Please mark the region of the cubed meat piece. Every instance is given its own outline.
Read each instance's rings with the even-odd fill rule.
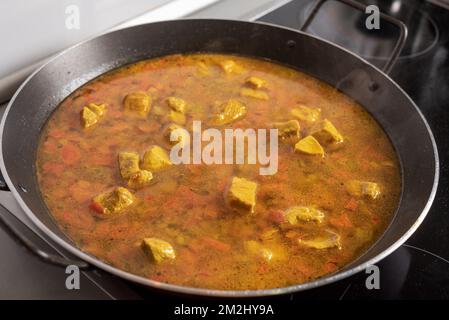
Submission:
[[[82,125],[84,128],[88,128],[92,126],[98,122],[99,118],[96,114],[87,107],[83,107],[82,111],[81,112],[81,121]]]
[[[210,71],[208,66],[205,62],[201,61],[198,61],[196,65],[197,65],[197,71],[198,75],[202,76],[206,76],[209,75]]]
[[[246,84],[251,87],[255,89],[259,89],[265,86],[266,85],[266,81],[260,78],[255,76],[251,76],[246,80]]]
[[[239,119],[243,118],[246,114],[247,110],[245,105],[239,101],[234,99],[230,99],[225,103],[221,106],[223,111],[217,115],[212,118],[212,123],[216,125],[222,125],[227,124]]]
[[[122,187],[118,187],[113,190],[109,192],[105,192],[93,198],[93,208],[100,213],[107,215],[111,214],[115,214],[120,212],[126,208],[132,205],[134,201],[134,196],[130,191]]]
[[[156,238],[144,238],[141,243],[141,247],[144,252],[152,261],[156,263],[160,263],[167,260],[171,260],[176,258],[176,253],[171,244],[163,240]]]
[[[260,258],[266,261],[271,261],[273,257],[273,252],[269,249],[265,247],[264,246],[264,245],[257,241],[251,240],[244,242],[244,247],[246,251],[246,252],[253,256]]]
[[[268,100],[269,98],[268,94],[265,91],[252,89],[253,88],[249,88],[243,87],[245,88],[241,88],[240,93],[241,96],[249,97],[261,100]]]
[[[169,117],[170,120],[175,123],[180,125],[184,125],[186,122],[186,117],[183,113],[172,110],[170,110]]]
[[[151,98],[147,93],[140,91],[136,92],[134,92],[127,95],[124,99],[124,106],[125,110],[127,110],[137,114],[141,116],[146,116],[150,110],[151,106]]]
[[[106,105],[104,104],[98,104],[98,105],[93,103],[89,103],[87,106],[88,108],[98,116],[101,117],[106,113]]]
[[[186,101],[180,98],[174,97],[168,97],[166,101],[170,108],[175,111],[181,113],[185,113],[187,106],[187,105]]]
[[[314,221],[320,223],[322,222],[325,216],[323,212],[313,207],[305,206],[296,206],[289,209],[285,212],[285,217],[286,221],[292,225],[296,225],[301,221]]]
[[[145,152],[143,159],[142,168],[146,170],[153,171],[157,171],[165,168],[171,165],[172,164],[166,151],[162,148],[158,146],[151,146],[150,149]]]
[[[344,141],[343,137],[335,127],[329,120],[325,119],[321,122],[321,123],[318,128],[313,134],[314,138],[315,136],[319,141],[326,142],[333,142],[340,143]]]
[[[341,249],[341,236],[336,233],[332,231],[328,230],[326,230],[324,234],[311,239],[298,239],[298,244],[305,247],[316,249],[325,249],[336,248]]]
[[[119,152],[118,157],[120,172],[121,175],[123,179],[129,179],[131,175],[139,171],[140,170],[139,165],[140,158],[138,153],[134,152]]]
[[[249,213],[254,213],[254,209],[256,202],[256,195],[257,183],[248,180],[244,178],[233,177],[228,193],[227,198],[228,204],[234,209]]]
[[[170,144],[175,144],[182,143],[182,145],[184,145],[190,141],[190,136],[186,129],[176,124],[170,124],[166,127],[164,136]],[[178,138],[177,139],[172,141],[170,137],[171,137],[172,132],[173,132],[176,131],[177,133]]]
[[[364,181],[355,180],[351,180],[346,183],[346,185],[347,189],[350,194],[354,196],[360,197],[365,196],[375,199],[381,194],[380,186],[377,183]]]
[[[238,74],[242,72],[243,70],[243,68],[237,64],[232,60],[222,60],[224,61],[220,61],[219,64],[222,69],[226,74],[230,74],[234,73]]]
[[[273,124],[274,127],[278,129],[278,135],[281,140],[285,142],[291,143],[295,143],[299,140],[300,136],[300,126],[298,121],[296,120],[288,120],[290,121],[282,122],[278,122]]]
[[[301,104],[296,106],[291,110],[291,115],[299,119],[300,120],[313,123],[320,119],[321,111],[319,108],[311,108]]]
[[[312,136],[308,136],[298,141],[295,145],[295,151],[311,155],[320,155],[324,158],[324,150],[318,141]]]
[[[128,187],[129,187],[133,189],[137,189],[142,188],[149,185],[151,182],[153,178],[153,176],[151,172],[147,170],[139,170],[139,171],[132,174],[129,178],[128,183]]]
[[[86,128],[90,127],[97,123],[104,114],[105,114],[106,110],[106,105],[104,104],[100,104],[98,105],[93,103],[89,103],[88,105],[84,107],[81,111],[81,122],[83,127]]]

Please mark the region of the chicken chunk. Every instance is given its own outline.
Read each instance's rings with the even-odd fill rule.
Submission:
[[[174,97],[168,97],[166,101],[167,101],[167,103],[172,110],[181,113],[185,113],[186,109],[187,109],[187,105],[186,101],[180,98]]]
[[[282,122],[278,122],[273,124],[274,127],[278,129],[278,135],[281,140],[285,142],[292,143],[294,143],[298,141],[300,137],[300,126],[298,121],[296,120],[288,120],[290,121]]]
[[[176,253],[171,244],[163,240],[156,238],[144,238],[141,243],[141,247],[144,252],[152,261],[156,263],[160,263],[167,260],[171,260],[176,258]]]
[[[128,179],[132,175],[140,170],[139,165],[140,158],[138,153],[134,152],[119,152],[118,157],[119,166],[120,170],[120,173],[123,179]]]
[[[265,86],[266,85],[266,81],[260,78],[255,76],[251,76],[246,80],[246,84],[249,86],[253,87],[255,89],[259,89]]]
[[[185,114],[182,113],[177,111],[171,110],[170,111],[168,116],[171,121],[180,125],[184,125],[186,122],[186,118]]]
[[[170,144],[175,144],[182,143],[182,145],[184,145],[190,141],[190,136],[187,131],[183,127],[173,123],[166,127],[164,136]],[[178,134],[178,139],[173,141],[170,139],[171,135],[176,129]]]
[[[128,187],[132,188],[133,189],[137,189],[142,188],[150,184],[153,178],[152,172],[151,172],[147,170],[140,170],[130,175],[128,182]]]
[[[128,207],[132,205],[135,199],[133,195],[130,191],[125,188],[121,187],[117,187],[111,191],[102,193],[93,198],[93,206],[95,210],[106,215],[114,214],[118,213]]]
[[[320,223],[322,222],[325,216],[323,212],[317,209],[312,207],[300,206],[296,206],[289,209],[285,212],[285,217],[286,221],[292,225],[296,225],[300,221],[314,221]]]
[[[241,96],[249,97],[261,100],[268,100],[269,98],[268,94],[264,91],[252,89],[253,88],[249,88],[243,87],[245,88],[241,88],[240,93]]]
[[[312,136],[307,136],[295,144],[295,151],[300,152],[307,154],[314,155],[320,155],[324,158],[324,150],[318,141]]]
[[[172,164],[167,153],[164,149],[160,147],[155,145],[155,146],[150,147],[150,149],[146,151],[143,158],[142,167],[143,169],[151,171],[157,171],[167,167],[168,166]]]
[[[243,118],[246,114],[247,110],[245,105],[239,101],[234,99],[230,99],[225,103],[221,106],[223,111],[217,115],[212,118],[212,123],[216,125],[222,125],[227,124],[239,119]]]
[[[90,110],[94,112],[97,116],[102,117],[106,112],[106,105],[104,104],[99,104],[89,103],[87,106]]]
[[[146,116],[150,110],[151,106],[151,98],[147,93],[140,91],[136,92],[134,92],[127,95],[124,99],[124,106],[125,110],[127,110],[137,114],[141,116]]]
[[[86,128],[90,127],[97,123],[99,118],[96,114],[87,107],[83,107],[82,111],[81,112],[81,122],[83,127]]]
[[[324,119],[321,123],[319,127],[313,134],[313,136],[317,138],[319,141],[326,142],[333,142],[340,143],[344,141],[343,137],[340,133],[330,121],[326,119]]]
[[[250,213],[254,213],[254,209],[256,202],[256,197],[257,183],[248,180],[244,178],[233,177],[227,196],[227,201],[230,207],[241,211]]]
[[[100,104],[98,105],[93,103],[89,103],[88,105],[84,107],[81,111],[81,122],[83,127],[86,128],[90,127],[97,123],[100,119],[102,117],[103,117],[106,111],[106,105],[104,104]]]
[[[319,119],[321,114],[321,110],[317,108],[311,108],[301,104],[296,106],[291,110],[291,115],[299,119],[300,120],[308,122],[315,122]]]
[[[365,196],[375,199],[381,194],[380,186],[377,183],[364,181],[355,180],[351,180],[346,183],[346,185],[347,189],[350,194],[354,196],[360,197]]]
[[[260,242],[252,240],[250,240],[244,242],[244,247],[247,253],[262,259],[266,261],[271,261],[273,257],[273,252],[267,248],[263,246]]]
[[[234,60],[226,60],[220,61],[218,64],[226,74],[230,74],[235,73],[239,74],[240,73],[243,71],[243,68],[233,61]]]
[[[336,233],[332,231],[326,230],[324,235],[319,236],[314,238],[305,240],[303,239],[298,239],[298,244],[309,248],[318,249],[325,249],[336,248],[341,249],[341,236]]]

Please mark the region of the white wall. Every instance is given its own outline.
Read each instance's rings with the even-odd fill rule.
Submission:
[[[170,1],[171,0],[0,0],[0,78],[28,65],[40,60],[68,46],[106,30],[122,22]],[[70,30],[66,28],[66,20],[69,16],[64,12],[69,4],[78,6],[80,13],[80,30],[74,29]]]

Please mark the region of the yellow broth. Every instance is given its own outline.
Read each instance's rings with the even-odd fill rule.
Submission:
[[[42,132],[37,159],[37,175],[43,198],[53,216],[65,233],[84,251],[116,267],[147,278],[178,285],[228,290],[263,289],[300,284],[337,271],[364,253],[386,229],[397,206],[401,190],[399,165],[391,143],[377,122],[357,103],[328,85],[296,70],[268,61],[238,56],[207,54],[170,55],[143,61],[111,71],[81,87],[64,100],[51,116]],[[181,97],[189,104],[184,128],[191,130],[192,120],[201,120],[206,124],[211,116],[220,112],[220,104],[229,99],[237,99],[246,105],[248,111],[244,117],[224,126],[228,128],[268,128],[275,122],[292,120],[291,109],[300,104],[321,109],[320,119],[329,119],[344,138],[344,142],[324,144],[325,157],[294,152],[293,145],[279,141],[279,169],[275,175],[259,176],[258,165],[208,165],[202,164],[174,165],[154,173],[151,185],[135,190],[129,189],[135,196],[135,203],[118,214],[100,215],[91,206],[94,196],[118,186],[128,187],[120,175],[117,160],[120,151],[134,151],[141,155],[152,145],[158,145],[169,152],[171,146],[164,135],[164,129],[170,122],[166,100],[169,96]],[[241,177],[257,183],[256,203],[253,214],[236,212],[226,204],[225,195],[233,176]],[[156,264],[140,247],[143,238],[158,238],[170,243],[177,257]],[[143,90],[151,96],[151,109],[147,116],[133,116],[124,110],[123,101],[127,93]],[[305,221],[292,225],[285,222],[285,211],[294,206],[312,206],[324,213],[323,222]],[[365,196],[358,197],[348,192],[347,183],[353,179],[376,182],[382,193],[375,200]],[[80,124],[80,112],[89,103],[106,104],[107,111],[98,123],[87,129]],[[329,231],[339,234],[341,247],[318,249],[301,245],[300,241],[317,237]],[[240,95],[240,91],[251,75],[267,81],[262,89],[269,98],[265,100]],[[268,260],[247,250],[248,241],[256,242],[273,253],[273,259]],[[226,72],[221,64],[230,59],[239,67],[236,72]],[[307,136],[313,128],[308,122],[300,121],[302,138]]]

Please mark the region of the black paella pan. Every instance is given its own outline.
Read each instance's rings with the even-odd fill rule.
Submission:
[[[263,23],[223,20],[182,20],[153,23],[134,27],[109,33],[75,46],[59,54],[37,70],[23,83],[11,100],[1,122],[1,140],[0,165],[6,184],[25,213],[37,227],[56,243],[78,257],[81,261],[72,261],[49,255],[39,250],[21,235],[17,235],[25,245],[47,261],[61,265],[77,264],[81,267],[94,266],[120,277],[150,287],[190,294],[233,297],[274,295],[309,289],[342,279],[362,270],[390,254],[409,238],[426,216],[436,193],[439,171],[437,148],[431,130],[418,108],[402,89],[386,74],[392,67],[405,40],[406,30],[403,24],[389,17],[381,16],[401,28],[401,36],[395,49],[383,72],[354,54],[338,46],[304,32]],[[391,224],[384,234],[368,251],[355,261],[338,272],[311,282],[277,289],[241,291],[226,291],[184,287],[162,283],[131,274],[111,266],[81,251],[59,228],[51,216],[41,196],[37,181],[35,163],[40,132],[50,115],[69,94],[92,79],[115,68],[144,59],[179,53],[188,53],[207,52],[236,54],[272,60],[295,68],[327,83],[354,99],[370,112],[383,128],[395,147],[402,168],[402,193],[400,202]],[[354,7],[364,9],[360,5],[351,0],[340,0]],[[304,30],[323,1],[319,1],[317,6],[304,26]]]

